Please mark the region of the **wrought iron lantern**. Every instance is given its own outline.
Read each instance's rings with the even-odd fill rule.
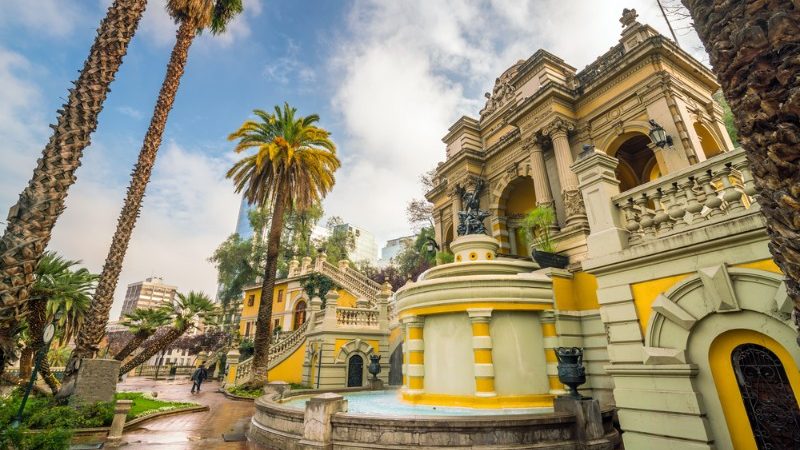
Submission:
[[[577,387],[586,382],[586,373],[582,363],[583,353],[582,349],[575,347],[555,347],[555,351],[558,362],[557,368],[559,380],[570,388],[569,396],[576,399],[583,399],[582,395],[578,393]]]
[[[368,366],[368,372],[373,376],[372,381],[378,381],[377,375],[381,372],[381,367],[380,363],[381,355],[376,355],[374,354],[369,356],[370,362]]]
[[[673,145],[673,140],[671,135],[667,134],[666,130],[661,126],[654,120],[650,118],[649,122],[651,127],[649,132],[649,136],[652,142],[658,147],[662,148]]]
[[[436,241],[432,238],[427,236],[426,241],[427,239],[426,248],[429,253],[435,253],[435,252],[440,250],[440,248]]]

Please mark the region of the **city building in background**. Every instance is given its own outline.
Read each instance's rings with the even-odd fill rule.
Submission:
[[[126,293],[120,318],[138,308],[152,308],[160,306],[164,302],[173,300],[177,290],[177,286],[168,285],[164,283],[162,278],[158,277],[149,277],[142,281],[129,284]]]
[[[380,258],[377,265],[384,267],[390,264],[392,259],[403,250],[406,246],[413,245],[415,236],[411,235],[388,240],[385,246],[382,248]]]
[[[253,235],[253,231],[249,219],[249,213],[253,208],[244,197],[242,197],[239,210],[235,232],[243,239],[250,239]]]
[[[366,261],[373,265],[377,264],[378,250],[378,245],[374,236],[368,231],[348,223],[336,226],[338,228],[344,228],[354,236],[354,246],[353,250],[349,252],[349,259],[354,262]]]

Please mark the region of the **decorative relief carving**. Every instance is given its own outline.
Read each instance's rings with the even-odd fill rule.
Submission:
[[[575,189],[576,190],[566,190],[563,192],[564,206],[568,217],[586,215],[584,202],[581,194],[579,190]]]
[[[487,100],[485,106],[480,112],[481,119],[514,100],[516,96],[516,88],[512,85],[511,80],[517,73],[519,68],[525,61],[520,61],[504,72],[500,77],[496,79],[492,93],[484,93]]]

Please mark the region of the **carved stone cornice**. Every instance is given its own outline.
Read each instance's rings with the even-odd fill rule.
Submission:
[[[575,129],[575,123],[562,117],[558,116],[555,118],[542,128],[542,134],[551,138],[551,139],[560,134],[566,135]]]

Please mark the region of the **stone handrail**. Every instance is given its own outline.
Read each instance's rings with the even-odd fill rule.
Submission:
[[[355,270],[341,270],[324,260],[317,260],[317,270],[321,273],[327,276],[347,290],[367,299],[373,305],[382,287],[377,283]]]
[[[336,312],[337,326],[344,327],[373,328],[377,329],[379,325],[378,320],[379,311],[375,309],[337,307]]]
[[[308,329],[310,320],[306,320],[303,324],[278,342],[270,346],[268,360],[268,368],[270,369],[283,359],[280,357],[293,353],[305,340],[305,336]],[[252,372],[253,356],[238,363],[235,378],[235,383],[240,384],[249,380]]]
[[[713,157],[703,162],[665,176],[617,195],[612,198],[626,230],[629,232],[628,245],[633,246],[711,223],[727,220],[758,207],[754,197],[756,190],[744,150],[740,148]]]

